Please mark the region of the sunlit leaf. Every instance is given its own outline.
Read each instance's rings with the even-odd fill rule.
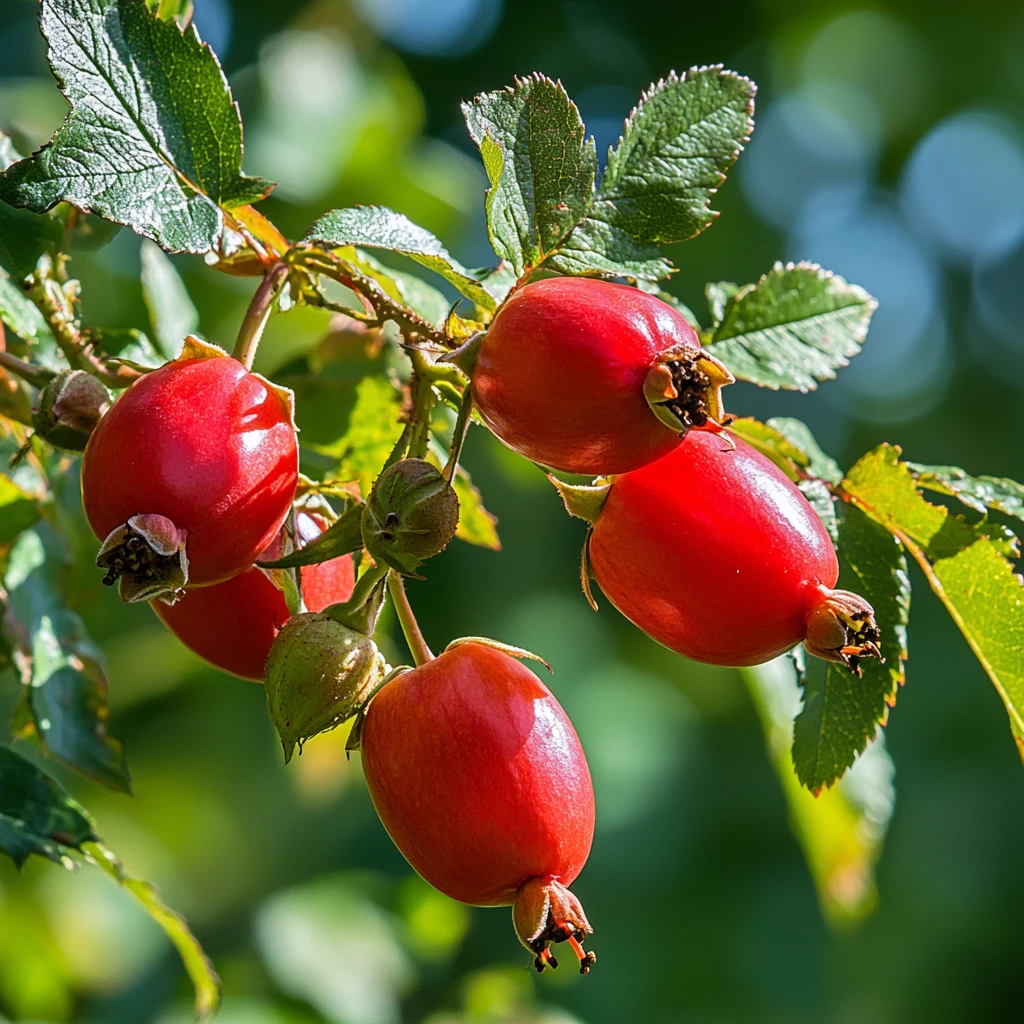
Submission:
[[[825,526],[834,544],[839,544],[839,530],[836,512],[836,500],[824,481],[818,479],[800,480],[797,485]]]
[[[737,435],[772,461],[794,481],[800,479],[801,471],[808,467],[809,459],[804,452],[790,441],[779,431],[765,423],[750,417],[735,418],[729,425],[729,431]]]
[[[459,520],[456,532],[456,537],[468,543],[496,551],[502,550],[497,530],[498,519],[484,507],[481,492],[473,484],[470,474],[460,464],[457,468],[453,485],[459,504]],[[448,454],[432,446],[432,450],[428,455],[428,459],[436,468],[442,469]]]
[[[1024,585],[1005,555],[1004,541],[992,538],[986,524],[974,527],[942,507],[924,501],[908,466],[899,461],[900,449],[883,444],[858,461],[842,484],[843,490],[857,506],[901,540],[924,572],[932,588],[964,636],[1004,702],[1018,749],[1024,758]]]
[[[147,7],[158,17],[164,20],[176,19],[182,25],[187,24],[193,15],[193,0],[146,0]]]
[[[476,96],[462,107],[469,133],[480,149],[490,186],[486,202],[489,235],[495,251],[521,275],[525,267],[537,267],[548,254],[555,252],[585,214],[592,199],[597,168],[596,148],[592,139],[587,139],[579,112],[560,84],[538,73],[519,79],[509,88]]]
[[[754,85],[750,80],[719,66],[692,68],[680,77],[674,73],[650,87],[627,119],[619,145],[609,150],[607,164],[594,200],[587,213],[548,265],[569,273],[595,272],[610,276],[630,276],[652,280],[668,275],[671,265],[658,254],[658,246],[690,239],[710,225],[718,214],[710,208],[711,199],[752,133]]]
[[[1011,479],[988,476],[971,476],[958,467],[940,466],[930,466],[913,463],[906,463],[920,487],[940,493],[956,497],[967,506],[981,512],[991,509],[998,511],[1024,522],[1024,485]]]
[[[0,319],[8,328],[25,341],[53,345],[53,337],[48,325],[39,310],[27,297],[17,283],[0,269]]]
[[[460,517],[456,533],[456,537],[474,545],[497,551],[501,549],[501,544],[497,530],[498,519],[484,507],[482,496],[478,488],[473,485],[470,475],[460,466],[455,475],[453,486],[459,501]]]
[[[65,863],[69,853],[96,839],[93,824],[85,810],[68,795],[58,782],[8,746],[0,745],[0,850],[8,854],[19,868],[33,852],[59,863]]]
[[[0,474],[0,547],[8,545],[38,520],[40,513],[40,502],[20,487],[6,474]]]
[[[814,264],[805,262],[794,264],[779,263],[756,283],[735,291],[723,304],[718,298],[711,301],[717,320],[711,340],[714,352],[738,378],[766,387],[806,391],[815,389],[819,381],[830,379],[860,351],[877,303],[867,292]]]
[[[126,329],[105,329],[93,331],[97,349],[107,355],[115,357],[137,367],[148,368],[156,368],[166,363],[166,357],[141,330],[130,328]]]
[[[775,417],[767,420],[767,426],[782,436],[790,444],[802,452],[805,460],[802,465],[808,475],[824,480],[831,484],[837,484],[842,478],[842,471],[837,462],[822,450],[808,427],[800,420],[788,417]]]
[[[363,499],[368,496],[373,483],[402,432],[403,424],[398,421],[401,408],[401,395],[389,380],[378,376],[367,376],[360,381],[356,390],[356,403],[350,416],[348,428],[344,436],[332,445],[318,449],[339,459],[338,479],[358,481]]]
[[[138,0],[42,0],[40,19],[51,68],[71,104],[71,111],[50,142],[31,158],[15,163],[0,176],[0,200],[42,213],[63,200],[129,227],[171,251],[208,251],[222,233],[225,210],[263,198],[272,186],[267,181],[242,175],[242,122],[214,53],[200,41],[193,26],[183,31],[174,20],[159,20]]]
[[[792,722],[801,702],[794,668],[788,658],[782,657],[765,665],[742,670],[764,730],[769,753],[787,801],[791,826],[804,852],[826,918],[835,928],[858,924],[875,909],[877,898],[874,871],[892,814],[894,802],[893,765],[885,749],[882,733],[866,748],[839,784],[815,797],[798,781],[791,754]]]
[[[794,724],[793,759],[799,780],[813,792],[832,785],[851,766],[886,720],[889,707],[894,704],[898,687],[903,681],[907,642],[906,626],[909,618],[910,585],[902,546],[891,534],[856,507],[842,507],[838,520],[838,550],[841,568],[839,587],[858,593],[872,605],[881,633],[881,645],[885,663],[870,658],[860,661],[860,678],[843,665],[797,652],[798,662],[802,667],[803,709]]]
[[[349,246],[384,249],[406,256],[435,272],[457,288],[461,293],[486,310],[493,311],[496,305],[494,297],[450,255],[439,239],[427,230],[415,224],[403,215],[381,206],[363,206],[330,211],[313,224],[307,233],[306,240],[330,248]]]
[[[789,418],[773,418],[765,422],[746,417],[733,420],[728,428],[769,458],[794,480],[814,477],[836,485],[842,478],[842,472],[836,461],[823,452],[806,425],[797,419]]]

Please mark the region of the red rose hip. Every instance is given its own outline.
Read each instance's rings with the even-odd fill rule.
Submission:
[[[435,659],[396,677],[379,691],[366,710],[360,740],[364,772],[372,800],[388,832],[408,861],[427,881],[454,899],[478,906],[511,906],[518,937],[536,954],[535,967],[555,966],[548,943],[568,940],[586,973],[596,958],[582,949],[581,941],[591,929],[578,901],[568,889],[583,867],[591,848],[595,816],[592,783],[584,754],[571,723],[550,691],[536,676],[507,653],[474,641],[457,642]]]
[[[203,585],[222,581],[249,567],[275,536],[290,508],[297,480],[298,453],[288,394],[246,370],[237,360],[224,356],[203,358],[215,349],[189,340],[181,358],[139,379],[117,400],[92,433],[85,451],[82,469],[82,496],[86,515],[96,535],[104,540],[97,563],[107,570],[106,584],[119,579],[122,598],[133,601],[173,596],[186,584]]]
[[[472,374],[473,401],[487,425],[508,447],[536,462],[568,472],[595,474],[621,473],[641,467],[670,453],[689,427],[723,419],[719,390],[733,379],[727,368],[701,347],[696,331],[679,312],[658,298],[631,287],[588,278],[544,278],[517,291],[498,312],[480,344]]]
[[[670,456],[585,493],[562,488],[570,510],[582,514],[581,501],[603,502],[594,519],[587,552],[593,576],[614,606],[642,630],[667,647],[693,659],[721,665],[742,666],[764,663],[803,641],[809,653],[857,668],[858,658],[879,656],[879,634],[870,605],[856,594],[833,589],[838,577],[838,561],[828,532],[802,493],[772,462],[741,440],[697,429]]]
[[[223,583],[188,590],[184,596],[173,604],[160,601],[151,602],[153,610],[167,628],[200,657],[225,672],[249,680],[262,681],[268,653],[279,631],[291,617],[284,596],[265,570],[253,566]],[[350,555],[301,568],[303,599],[308,611],[319,612],[331,604],[348,600],[354,585],[354,564]],[[296,517],[296,526],[303,546],[316,538],[327,526],[321,517],[300,511]],[[280,557],[280,535],[261,557],[265,561]]]

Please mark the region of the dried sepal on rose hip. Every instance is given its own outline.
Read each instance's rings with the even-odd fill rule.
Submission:
[[[578,957],[581,973],[587,973],[597,958],[581,946],[591,929],[579,901],[568,889],[587,861],[594,832],[594,794],[585,755],[569,719],[549,689],[516,658],[527,653],[477,637],[455,642],[436,658],[393,677],[372,698],[364,710],[359,739],[364,774],[373,803],[387,831],[405,857],[424,879],[451,898],[476,906],[513,906],[513,923],[520,940],[533,953],[536,970],[558,966],[548,947],[565,941]]]
[[[671,454],[647,467],[581,488],[555,481],[570,512],[592,522],[584,554],[584,586],[591,573],[613,605],[639,628],[665,646],[697,661],[741,667],[766,662],[802,642],[810,654],[847,665],[857,674],[862,658],[881,658],[880,633],[870,604],[858,595],[834,588],[840,573],[836,553],[824,525],[800,490],[769,460],[737,437],[696,429]]]
[[[455,535],[459,519],[459,502],[451,484],[434,466],[424,460],[412,458],[399,461],[384,469],[375,482],[362,515],[361,529],[366,549],[375,560],[406,574],[413,574],[422,561],[442,551]]]
[[[696,331],[679,312],[657,297],[631,287],[589,278],[548,278],[520,288],[500,309],[484,336],[471,342],[465,367],[471,371],[473,399],[482,419],[504,444],[533,461],[566,472],[603,475],[631,471],[669,454],[690,427],[727,423],[720,390],[735,379],[725,366],[701,345]]]
[[[244,679],[262,682],[268,654],[275,638],[290,617],[285,597],[269,572],[257,566],[252,567],[219,584],[188,589],[181,599],[172,604],[159,600],[152,602],[152,608],[161,621],[189,648],[217,668]],[[347,600],[351,595],[355,580],[354,564],[351,556],[346,555],[301,568],[302,598],[308,612],[319,612],[329,605]],[[327,521],[319,514],[299,509],[295,517],[296,542],[302,547],[314,540],[327,528]],[[260,561],[280,558],[284,531],[284,527],[260,556]]]
[[[127,389],[97,424],[85,449],[82,468],[82,501],[89,523],[102,542],[101,557],[108,585],[119,581],[123,600],[177,599],[186,583],[195,586],[221,582],[248,568],[273,539],[289,511],[297,483],[298,452],[290,392],[269,383],[218,348],[189,337],[179,358],[140,378]]]

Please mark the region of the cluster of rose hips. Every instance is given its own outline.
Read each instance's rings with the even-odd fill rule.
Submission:
[[[479,638],[457,640],[435,658],[419,634],[400,579],[449,543],[458,522],[458,504],[448,476],[421,459],[403,458],[383,470],[359,516],[364,569],[357,582],[351,555],[307,565],[285,581],[279,570],[260,567],[315,540],[327,527],[330,510],[297,503],[298,448],[289,395],[220,350],[189,339],[181,358],[141,377],[97,420],[85,450],[81,486],[87,518],[102,543],[97,561],[127,601],[149,601],[162,622],[202,657],[230,673],[266,682],[268,706],[289,759],[296,743],[354,717],[350,746],[359,749],[370,796],[392,839],[423,878],[457,900],[480,906],[512,905],[515,929],[541,969],[556,965],[550,944],[568,941],[586,974],[595,958],[581,944],[591,925],[569,888],[588,858],[594,830],[594,796],[586,759],[572,725],[549,689],[519,661],[528,653]],[[570,511],[592,522],[584,553],[584,588],[592,574],[614,605],[652,638],[689,657],[724,666],[762,663],[802,642],[810,653],[857,668],[859,658],[880,656],[872,608],[856,595],[835,589],[839,567],[829,535],[803,494],[771,461],[728,432],[720,390],[733,379],[675,308],[635,288],[582,278],[548,278],[517,288],[485,331],[450,357],[470,375],[465,398],[508,447],[551,470],[599,477],[587,487],[555,481]],[[388,587],[417,666],[390,671],[370,637]]]

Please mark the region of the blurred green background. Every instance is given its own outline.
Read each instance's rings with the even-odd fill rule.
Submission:
[[[258,687],[222,676],[182,649],[144,606],[123,607],[88,568],[88,533],[72,602],[108,655],[114,734],[125,741],[137,796],[129,800],[61,774],[131,871],[153,880],[193,925],[225,980],[224,1024],[354,1024],[762,1022],[860,1024],[1019,1021],[1023,997],[1024,781],[1001,703],[916,570],[907,681],[885,731],[899,795],[893,810],[889,764],[876,746],[848,799],[869,810],[853,831],[869,847],[889,826],[874,899],[865,867],[825,879],[827,924],[748,687],[739,673],[691,664],[655,646],[604,603],[595,617],[577,591],[582,524],[568,519],[540,473],[476,429],[464,459],[499,522],[503,553],[454,544],[409,591],[431,644],[479,633],[538,651],[555,665],[552,687],[575,721],[594,770],[599,822],[591,861],[575,887],[595,925],[599,965],[586,980],[566,970],[535,977],[503,911],[466,910],[417,881],[380,827],[341,734],[316,739],[286,771]],[[386,203],[438,233],[466,266],[493,263],[483,224],[484,175],[461,122],[458,101],[537,69],[563,81],[604,153],[643,87],[669,70],[718,61],[758,80],[757,132],[716,202],[723,216],[709,232],[669,253],[681,270],[670,287],[699,312],[706,280],[752,281],[778,258],[811,258],[871,290],[882,302],[863,353],[838,380],[807,396],[730,388],[732,413],[800,416],[844,467],[882,439],[901,444],[911,460],[959,464],[974,472],[1024,478],[1024,11],[1012,0],[844,5],[798,0],[626,4],[609,0],[323,0],[299,6],[259,0],[196,0],[196,24],[223,60],[246,123],[246,170],[281,182],[265,212],[294,237],[327,207]],[[70,874],[34,858],[19,875],[0,859],[0,1018],[61,1024],[176,1024],[190,1020],[190,990],[174,951],[146,916],[94,868]],[[66,107],[47,71],[32,0],[0,3],[0,124],[28,152],[50,137]],[[87,323],[150,329],[139,286],[140,240],[121,230],[104,246],[74,253]],[[192,257],[175,259],[211,340],[230,343],[255,282],[218,275]],[[303,309],[272,321],[258,368],[303,375],[328,329],[328,317]],[[799,829],[829,828],[798,800],[793,811]],[[762,712],[771,712],[771,672],[762,674]],[[793,681],[782,678],[782,709],[793,713]],[[343,402],[350,385],[341,370],[331,399]],[[388,660],[406,657],[393,625]],[[16,684],[0,677],[0,697],[9,704]]]

